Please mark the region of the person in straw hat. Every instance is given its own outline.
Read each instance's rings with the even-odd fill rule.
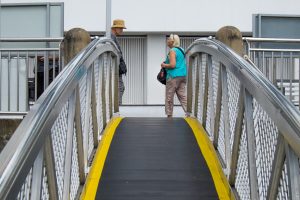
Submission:
[[[119,43],[117,39],[117,36],[121,35],[123,33],[123,29],[126,29],[124,20],[120,19],[115,19],[114,21],[113,19],[113,24],[111,28],[111,37],[117,46],[119,50],[120,63],[119,66],[119,105],[123,104],[122,103],[122,97],[124,93],[125,89],[124,83],[122,77],[122,75],[127,73],[127,69],[126,64],[123,57],[122,51],[120,47]]]

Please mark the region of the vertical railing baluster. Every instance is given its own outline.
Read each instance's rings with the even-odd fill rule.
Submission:
[[[0,51],[0,79],[1,77],[0,84],[0,96],[1,94],[0,99],[0,109],[2,110],[1,106],[2,108],[1,104],[2,106],[2,96],[1,98],[2,94],[2,80],[1,82],[3,74],[1,73],[3,73],[2,68],[2,51]]]
[[[81,112],[80,96],[79,85],[77,85],[75,91],[76,100],[75,105],[75,126],[76,132],[77,146],[78,160],[79,170],[79,174],[80,184],[84,184],[85,182],[85,175],[86,159],[84,151],[84,144],[82,131]]]
[[[85,105],[85,128],[83,138],[84,136],[84,142],[87,148],[85,148],[85,152],[87,156],[87,160],[90,159],[88,152],[90,147],[89,148],[90,142],[90,130],[91,126],[90,122],[91,108],[91,102],[92,84],[92,72],[91,67],[90,67],[87,72],[86,79],[86,101],[84,107]]]
[[[203,70],[205,70],[205,66],[203,66],[203,58],[204,54],[200,53],[198,55],[196,72],[195,86],[195,95],[194,99],[195,109],[197,106],[197,115],[200,111],[201,116],[197,116],[197,118],[202,122],[203,116],[203,106],[204,92],[203,88],[204,88],[203,84],[205,84],[205,76],[203,81]],[[199,102],[201,107],[199,109]],[[200,100],[199,98],[200,95]]]
[[[29,53],[27,50],[26,57],[25,68],[25,72],[26,80],[29,80]],[[29,109],[29,88],[28,81],[25,83],[27,84],[26,87],[27,88],[25,92],[25,96],[27,101],[25,105],[25,111],[28,111]]]
[[[91,69],[92,73],[91,74],[91,111],[92,119],[93,133],[93,137],[94,147],[95,149],[98,145],[98,139],[99,134],[97,118],[97,106],[95,90],[95,83],[94,68],[95,66],[93,62]]]
[[[43,91],[45,91],[49,84],[49,56],[47,51],[45,51],[44,54],[44,86]]]
[[[187,111],[188,113],[192,113],[192,107],[193,91],[193,70],[195,61],[195,57],[189,57],[188,61],[189,61],[188,65],[188,69],[187,84]]]
[[[197,119],[198,117],[198,109],[199,93],[201,97],[202,95],[202,86],[201,88],[202,82],[202,55],[201,53],[197,55],[196,61],[196,65],[194,71],[195,69],[195,85],[193,90],[194,98],[194,104],[193,102],[194,110],[194,115]]]
[[[38,65],[37,67],[38,63],[38,59],[37,52],[35,52],[34,65],[34,74],[35,72],[34,79],[34,92],[35,90],[34,95],[34,100],[36,101],[38,97],[37,96],[38,81],[37,78],[38,74],[37,76],[38,72]]]
[[[43,151],[44,149],[42,148],[39,153],[35,161],[34,162],[32,172],[32,182],[30,195],[30,199],[34,200],[39,199],[41,199],[42,190],[43,172],[44,160]]]
[[[102,82],[101,86],[102,88],[101,87],[102,100],[101,98],[102,102],[102,114],[103,118],[102,116],[103,122],[103,128],[105,128],[107,122],[106,121],[106,82],[105,77],[106,79],[105,70],[106,66],[107,68],[107,54],[104,54],[103,58],[103,62],[102,66],[100,70],[102,70],[102,78],[101,76]]]
[[[298,86],[298,95],[299,93],[298,98],[298,109],[300,109],[300,55],[298,58],[298,83],[299,81]]]
[[[258,190],[257,173],[256,169],[255,148],[255,134],[253,116],[253,98],[249,92],[246,89],[244,90],[245,94],[245,99],[244,97],[245,103],[245,121],[247,137],[248,157],[248,165],[250,185],[250,193],[251,199],[259,199]]]
[[[219,133],[220,119],[221,115],[222,97],[222,74],[221,76],[222,66],[221,68],[222,64],[220,63],[219,64],[218,84],[217,92],[216,109],[216,113],[214,121],[214,133],[213,144],[216,149],[218,146]]]
[[[279,64],[280,68],[280,87],[281,91],[285,96],[285,93],[283,85],[283,68],[284,64],[283,59],[283,52],[281,52],[280,61],[280,66]]]
[[[287,143],[286,141],[285,144],[285,148],[287,163],[287,168],[288,178],[289,184],[288,182],[290,198],[292,200],[299,200],[300,198],[300,180],[299,173],[300,169],[299,164],[299,158]]]
[[[210,108],[210,114],[209,112],[210,117],[210,121],[207,123],[210,123],[210,128],[211,130],[210,135],[211,137],[214,132],[214,125],[215,113],[214,96],[214,88],[213,71],[213,65],[212,56],[210,55],[208,55],[208,60],[210,63],[208,69],[208,73],[209,79],[208,77],[209,85],[209,90],[211,93],[210,99],[207,100],[211,101],[209,103],[211,107]]]
[[[230,156],[231,152],[230,139],[230,129],[229,114],[229,110],[228,83],[226,67],[222,64],[221,66],[222,84],[222,94],[223,98],[222,99],[222,103],[224,111],[223,113],[224,117],[223,116],[224,124],[224,139],[225,151],[224,149],[225,154],[225,158],[226,168],[227,174],[229,174],[230,166]]]
[[[240,87],[239,98],[238,100],[237,111],[238,112],[235,120],[236,120],[234,131],[233,145],[232,149],[232,153],[230,166],[229,183],[232,186],[234,186],[236,178],[237,169],[239,154],[239,149],[241,141],[242,130],[244,117],[245,106],[244,105],[244,91],[245,89],[243,85],[241,83]]]
[[[290,91],[289,91],[290,93],[289,98],[292,103],[293,101],[293,85],[292,83],[294,82],[292,82],[294,78],[293,76],[294,72],[294,69],[292,57],[292,52],[290,52],[289,63],[288,67],[289,85]]]
[[[284,167],[285,151],[285,144],[284,139],[281,132],[278,135],[277,143],[274,156],[272,163],[272,167],[271,176],[269,180],[269,186],[267,192],[267,199],[275,199],[277,198],[278,188],[280,184],[280,179],[282,175],[283,165]]]
[[[8,55],[8,80],[7,78],[8,82],[8,89],[7,87],[8,91],[8,100],[7,98],[8,104],[7,102],[8,107],[8,111],[12,110],[11,109],[11,104],[10,106],[11,102],[10,104],[11,100],[10,102],[11,95],[11,91],[12,93],[10,83],[11,82],[10,78],[11,74],[11,53],[9,50]]]
[[[19,106],[20,100],[19,102],[20,95],[20,91],[19,93],[20,89],[20,80],[19,82],[20,78],[20,54],[21,53],[17,52],[17,84],[16,82],[17,88],[17,93],[16,91],[17,97],[16,95],[17,101],[16,110],[19,111],[20,107],[19,108],[20,104]]]
[[[277,80],[276,82],[277,77],[275,76],[277,76],[276,72],[277,74],[276,65],[275,63],[277,62],[274,62],[274,53],[272,50],[271,55],[271,62],[272,76],[272,80],[271,80],[273,84],[277,87]]]
[[[49,199],[58,200],[58,189],[56,173],[55,164],[55,160],[53,148],[52,138],[50,133],[49,133],[46,139],[44,149],[45,166],[46,170],[47,178],[48,185]]]
[[[113,72],[114,78],[113,76],[114,84],[114,112],[117,113],[119,112],[119,94],[118,90],[119,86],[119,72],[118,70],[119,62],[116,56],[114,56],[113,59]]]
[[[209,80],[209,72],[208,74],[209,68],[213,67],[212,66],[212,59],[210,55],[206,54],[206,58],[205,73],[204,88],[203,101],[202,124],[205,130],[206,128],[207,112],[208,98]]]
[[[112,94],[112,67],[113,63],[112,62],[111,53],[107,54],[109,55],[109,64],[107,69],[108,73],[108,85],[109,83],[108,87],[108,91],[109,99],[108,97],[109,107],[109,117],[111,118],[113,114],[113,109]]]

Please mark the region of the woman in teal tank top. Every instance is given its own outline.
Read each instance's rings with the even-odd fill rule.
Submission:
[[[184,111],[186,112],[187,103],[186,90],[186,78],[187,70],[185,57],[184,50],[180,46],[180,39],[178,35],[171,34],[167,40],[167,44],[170,50],[165,61],[161,65],[161,67],[166,69],[167,73],[166,89],[165,108],[166,115],[171,118],[173,114],[174,98],[175,92],[181,104]]]

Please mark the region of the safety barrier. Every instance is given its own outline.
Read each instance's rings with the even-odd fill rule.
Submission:
[[[76,199],[80,193],[81,189],[80,185],[84,184],[86,176],[89,171],[89,163],[92,158],[94,149],[96,148],[101,137],[102,130],[105,128],[106,124],[119,109],[118,102],[118,67],[119,57],[117,49],[111,39],[101,38],[93,41],[71,61],[55,79],[36,102],[24,119],[3,150],[0,155],[0,199]]]
[[[0,110],[0,118],[23,118],[34,103],[44,90],[58,74],[62,68],[61,61],[60,44],[63,38],[0,38],[1,45],[0,52]]]
[[[189,67],[188,80],[188,109],[204,126],[220,157],[224,171],[233,190],[239,199],[299,199],[300,185],[300,165],[299,161],[300,153],[300,113],[261,72],[257,67],[248,62],[221,43],[212,39],[198,39],[186,50]]]
[[[264,74],[290,101],[292,101],[295,106],[299,107],[300,99],[299,93],[300,79],[300,39],[269,38],[250,38],[246,37],[248,38],[243,38],[245,42],[246,52],[248,56],[251,60]]]

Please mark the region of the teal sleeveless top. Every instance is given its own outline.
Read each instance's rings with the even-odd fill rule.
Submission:
[[[187,70],[185,56],[178,48],[174,47],[170,50],[173,50],[176,54],[176,64],[175,68],[172,69],[166,68],[167,74],[167,79],[171,78],[180,77],[185,77],[187,73]],[[169,53],[165,61],[166,64],[169,64],[170,62],[169,57]],[[185,51],[181,48],[183,51],[183,52]]]

